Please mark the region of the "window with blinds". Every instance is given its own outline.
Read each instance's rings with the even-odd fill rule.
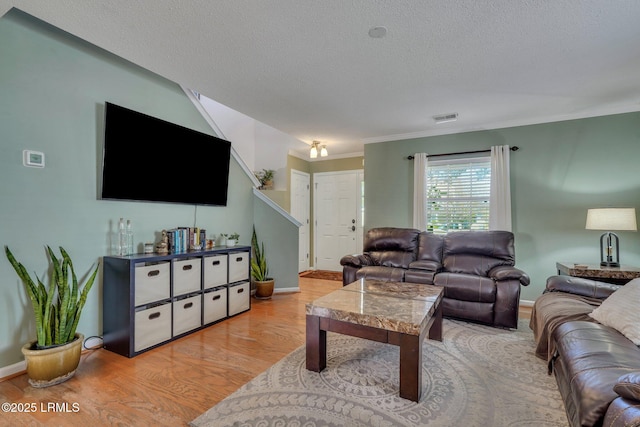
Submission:
[[[428,161],[426,181],[427,195],[427,230],[437,233],[443,233],[459,230],[489,230],[489,217],[491,166],[490,157],[482,157],[482,158]]]

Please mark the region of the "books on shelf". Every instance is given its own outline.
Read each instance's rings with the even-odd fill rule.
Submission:
[[[167,229],[169,252],[176,253],[186,252],[190,250],[198,250],[203,248],[206,241],[206,230],[198,227],[179,227],[168,230]]]

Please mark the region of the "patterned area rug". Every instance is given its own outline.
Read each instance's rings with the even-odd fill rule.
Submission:
[[[305,427],[328,426],[410,426],[551,427],[568,425],[562,401],[554,377],[548,375],[545,362],[535,357],[533,336],[527,321],[521,319],[518,330],[505,330],[444,318],[442,343],[425,339],[423,353],[423,394],[419,404],[399,397],[399,348],[394,346],[328,332],[327,349],[327,368],[321,373],[308,372],[305,367],[305,347],[299,348],[190,423],[193,427],[214,426],[296,426]]]
[[[312,278],[317,279],[321,279],[337,281],[342,281],[342,272],[322,270],[310,270],[300,273],[300,277]]]

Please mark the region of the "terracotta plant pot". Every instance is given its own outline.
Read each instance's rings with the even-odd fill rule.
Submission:
[[[273,279],[263,281],[255,281],[256,288],[255,297],[259,299],[268,299],[272,296],[274,289],[274,284],[275,280]]]
[[[22,352],[25,358],[27,366],[27,373],[30,385],[37,388],[49,387],[64,382],[73,376],[79,364],[84,336],[79,333],[75,333],[75,340],[69,343],[44,349],[35,349],[35,342],[25,344],[22,348]]]

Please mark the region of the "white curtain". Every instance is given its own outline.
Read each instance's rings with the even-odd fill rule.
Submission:
[[[427,201],[426,188],[427,162],[427,153],[416,153],[414,156],[414,178],[413,211],[413,227],[419,230],[426,230],[427,218],[426,199]]]
[[[510,177],[510,150],[508,145],[501,146],[491,146],[491,169],[490,202],[489,229],[494,230],[512,231],[511,212]]]

